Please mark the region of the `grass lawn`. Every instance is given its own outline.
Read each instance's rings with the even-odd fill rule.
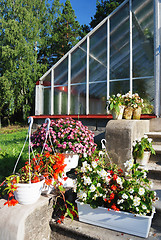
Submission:
[[[26,127],[15,126],[11,126],[9,127],[5,127],[0,129],[0,184],[4,178],[4,177],[9,175],[13,172],[14,166],[19,155],[21,151],[25,141],[27,134],[28,130],[28,126]],[[24,162],[28,159],[28,139],[20,159],[16,170],[23,166]]]

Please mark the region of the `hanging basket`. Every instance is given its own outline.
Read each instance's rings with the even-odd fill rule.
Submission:
[[[15,199],[21,204],[26,205],[35,203],[39,198],[41,194],[43,186],[45,180],[44,179],[39,182],[35,183],[18,183],[17,186],[18,187],[16,191],[14,193]]]

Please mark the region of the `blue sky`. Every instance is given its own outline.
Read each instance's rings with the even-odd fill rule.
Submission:
[[[80,25],[85,24],[87,24],[88,25],[91,20],[91,17],[93,17],[96,11],[96,1],[98,0],[70,0],[72,7],[75,12],[75,14],[77,18],[78,22],[79,20]],[[65,3],[67,1],[65,0],[60,0],[61,3]]]

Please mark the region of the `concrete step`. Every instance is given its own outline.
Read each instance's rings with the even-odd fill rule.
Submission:
[[[152,144],[152,145],[154,149],[157,154],[161,154],[161,142],[159,146],[159,144]]]
[[[161,145],[161,132],[149,132],[145,134],[148,136],[148,137],[153,139],[153,144],[156,145]]]

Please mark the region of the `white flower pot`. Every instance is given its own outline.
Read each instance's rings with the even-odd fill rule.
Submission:
[[[150,228],[153,216],[153,214],[150,216],[144,216],[136,215],[129,213],[121,211],[108,210],[107,208],[99,207],[95,209],[91,208],[90,205],[86,204],[82,204],[78,201],[76,201],[78,209],[79,220],[83,222],[110,229],[125,233],[147,238]]]
[[[136,162],[140,164],[142,166],[146,166],[149,161],[151,153],[152,152],[146,151],[144,151],[143,158],[142,159],[138,158],[137,157]]]
[[[60,180],[60,177],[59,180],[63,185],[65,187],[72,187],[74,186],[74,182],[73,179],[72,179],[68,177],[67,179],[66,173],[68,172],[72,169],[76,168],[78,166],[79,156],[79,155],[72,152],[65,152],[67,153],[62,153],[65,155],[64,164],[66,164],[66,168],[65,166],[63,176]],[[67,180],[63,180],[64,177]]]
[[[32,184],[26,183],[18,183],[17,186],[18,187],[16,191],[14,193],[15,199],[21,204],[26,205],[35,203],[39,198],[41,194],[44,182],[44,178],[42,181],[35,183],[30,183]]]
[[[125,106],[121,105],[120,107],[119,105],[119,112],[115,111],[117,110],[112,110],[113,119],[117,120],[121,120],[122,119]]]

